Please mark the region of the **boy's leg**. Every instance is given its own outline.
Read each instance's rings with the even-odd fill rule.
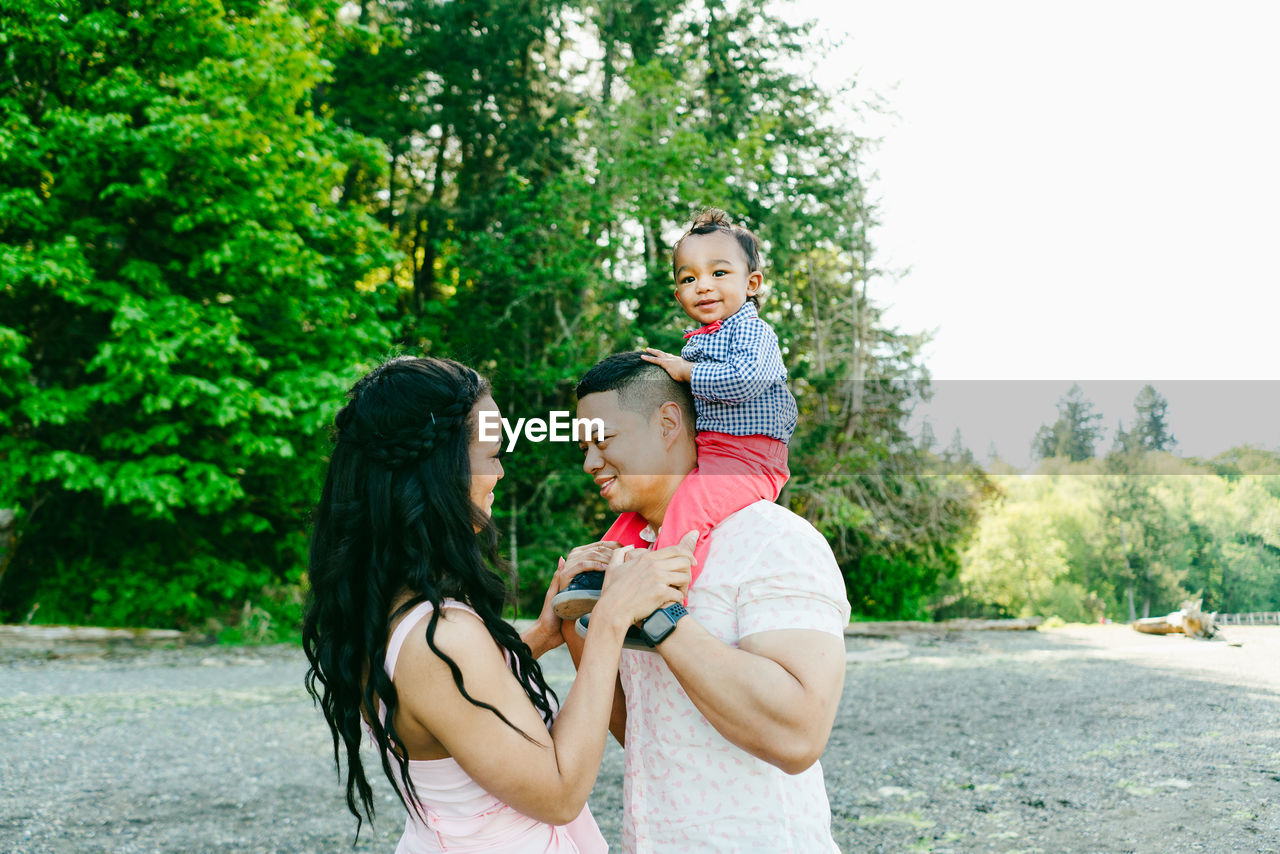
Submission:
[[[553,610],[562,620],[571,621],[591,611],[599,598],[603,582],[604,571],[589,570],[577,574],[553,600]],[[625,545],[632,545],[641,548],[648,546],[639,534],[649,525],[638,513],[629,512],[619,515],[602,539]]]
[[[676,544],[690,530],[698,530],[698,540],[695,546],[691,585],[702,571],[709,548],[709,532],[725,518],[760,500],[775,500],[789,476],[785,444],[763,437],[741,437],[702,433],[698,437],[698,466],[681,482],[668,506],[655,548]]]

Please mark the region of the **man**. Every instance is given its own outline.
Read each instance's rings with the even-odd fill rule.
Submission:
[[[728,517],[713,530],[706,565],[689,592],[687,617],[677,605],[667,609],[668,616],[645,624],[654,649],[623,651],[611,730],[625,749],[623,849],[638,854],[702,851],[809,852],[838,851],[830,834],[830,812],[819,760],[830,734],[845,679],[843,631],[850,615],[842,580],[828,543],[810,524],[775,504],[762,500]],[[578,385],[578,418],[600,418],[605,430],[582,444],[585,466],[613,513],[637,512],[655,532],[678,485],[697,464],[690,390],[635,353],[622,353],[600,362]],[[616,544],[596,543],[574,549],[561,572],[561,585],[573,574],[607,564]],[[636,559],[609,571],[631,571],[658,555],[641,551]],[[575,653],[581,643],[566,620],[565,635]]]

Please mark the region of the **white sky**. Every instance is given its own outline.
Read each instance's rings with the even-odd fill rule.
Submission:
[[[1149,381],[1170,400],[1169,418],[1185,454],[1210,455],[1243,441],[1280,448],[1280,385],[1233,385],[1235,405],[1198,380],[1280,380],[1276,346],[1280,314],[1280,81],[1280,2],[1016,2],[1009,0],[950,2],[796,0],[784,15],[819,20],[821,35],[844,41],[822,64],[820,73],[827,84],[849,79],[884,96],[897,118],[854,120],[854,126],[884,140],[864,161],[880,175],[873,186],[883,225],[872,235],[882,266],[910,271],[899,280],[872,283],[871,297],[888,308],[886,320],[905,331],[937,330],[924,359],[950,403],[936,401],[930,417],[943,444],[958,426],[980,458],[993,440],[1006,460],[1024,464],[1035,427],[1054,419],[1056,400],[1077,380],[1099,407],[1109,432],[1120,417],[1130,422],[1132,396]],[[948,380],[1020,380],[1017,404],[998,414],[959,401],[976,386]],[[1090,395],[1090,380],[1126,380]]]

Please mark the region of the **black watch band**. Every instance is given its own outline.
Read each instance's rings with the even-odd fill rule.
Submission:
[[[682,603],[677,602],[658,609],[642,622],[641,630],[650,643],[656,647],[674,631],[679,620],[689,613]]]

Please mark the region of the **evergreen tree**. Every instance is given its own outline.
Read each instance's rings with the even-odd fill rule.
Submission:
[[[1092,458],[1102,431],[1097,424],[1101,419],[1101,415],[1094,412],[1093,404],[1085,398],[1079,384],[1073,384],[1069,391],[1058,403],[1058,417],[1052,425],[1044,425],[1037,432],[1032,444],[1033,454],[1043,459],[1061,457],[1077,462]]]
[[[862,140],[829,120],[836,101],[812,83],[801,63],[814,44],[809,29],[789,26],[766,3],[622,4],[611,0],[587,7],[589,35],[604,49],[600,67],[569,75],[566,36],[554,5],[510,10],[520,28],[489,18],[465,32],[470,47],[446,63],[424,47],[407,49],[411,39],[429,39],[439,15],[458,16],[480,4],[463,2],[446,13],[429,4],[369,2],[363,20],[401,23],[341,60],[329,101],[341,117],[379,97],[343,69],[376,65],[385,52],[424,71],[395,75],[403,84],[394,100],[420,105],[390,131],[351,119],[352,127],[381,136],[390,151],[421,151],[416,190],[401,182],[396,197],[433,200],[421,213],[444,230],[407,243],[404,216],[393,202],[386,214],[416,272],[431,277],[431,288],[417,287],[408,323],[415,346],[465,359],[493,376],[499,401],[516,415],[572,408],[572,379],[605,354],[650,345],[678,351],[684,321],[671,297],[670,245],[699,207],[721,206],[763,238],[771,295],[762,308],[779,333],[805,413],[792,449],[793,482],[787,498],[832,537],[851,586],[873,614],[923,614],[938,578],[956,570],[956,541],[972,523],[977,492],[967,474],[930,478],[931,460],[904,432],[910,406],[928,387],[918,362],[921,339],[884,329],[866,288],[875,275],[866,231],[872,217],[856,162]],[[547,446],[513,459],[499,516],[512,532],[508,548],[530,591],[536,590],[571,537],[594,537],[607,521],[583,488],[573,448]],[[511,75],[515,42],[538,58],[513,86],[506,129],[490,132],[450,105],[484,100],[477,88]],[[441,140],[460,136],[464,119],[492,153],[468,168],[485,170],[478,197],[461,191],[462,157]],[[516,153],[509,138],[528,119],[522,150]],[[484,216],[459,215],[463,203],[484,207]],[[361,197],[374,200],[383,189],[370,185]],[[547,120],[573,113],[570,123]]]
[[[1109,456],[1131,454],[1135,453],[1135,445],[1133,437],[1129,432],[1124,429],[1123,420],[1118,420],[1115,436],[1112,446],[1108,453]]]
[[[0,552],[9,567],[0,594],[7,616],[42,601],[42,615],[72,620],[197,622],[247,600],[296,594],[325,425],[360,363],[384,357],[393,338],[410,352],[458,357],[486,373],[509,417],[573,408],[573,381],[603,355],[648,345],[677,350],[684,321],[671,296],[670,245],[699,207],[720,206],[762,237],[770,292],[762,311],[778,332],[803,414],[791,451],[793,479],[783,499],[829,536],[859,612],[884,616],[927,615],[991,487],[966,451],[936,455],[906,433],[911,408],[930,393],[918,337],[887,328],[869,291],[879,275],[867,235],[874,216],[858,161],[864,140],[832,119],[843,95],[818,89],[804,63],[816,46],[810,28],[788,26],[764,0],[587,4],[416,0],[236,0],[156,1],[145,16],[87,0],[57,12],[7,11],[0,103],[0,268],[5,272],[0,297],[0,509]],[[597,536],[608,520],[588,489],[572,444],[519,447],[495,511],[529,606],[567,545]]]
[[[389,158],[386,170],[349,172],[343,198],[379,205],[379,216],[392,232],[403,259],[390,273],[405,300],[405,343],[431,347],[439,332],[439,309],[424,318],[429,302],[450,297],[465,272],[468,237],[509,218],[503,203],[512,176],[541,185],[573,161],[571,119],[582,105],[562,71],[565,2],[529,3],[522,0],[364,0],[356,24],[334,48],[335,79],[323,88],[323,104],[340,126],[383,141]]]
[[[1134,428],[1129,438],[1135,448],[1142,451],[1163,452],[1170,450],[1176,445],[1176,440],[1170,431],[1167,422],[1168,402],[1151,384],[1143,385],[1134,402],[1135,420]]]

